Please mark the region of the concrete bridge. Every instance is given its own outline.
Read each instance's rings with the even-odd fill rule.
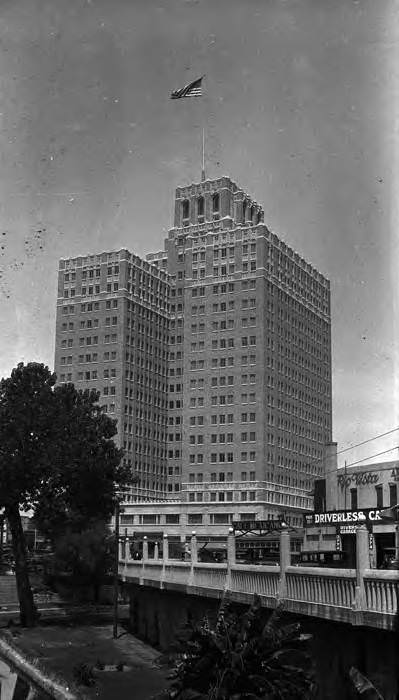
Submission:
[[[164,539],[162,559],[158,558],[157,545],[152,560],[148,556],[148,545],[144,539],[143,559],[138,561],[130,558],[130,550],[123,539],[120,545],[119,574],[121,582],[148,589],[155,589],[204,598],[218,598],[227,590],[231,601],[239,603],[250,603],[255,593],[259,595],[263,606],[272,609],[281,601],[286,611],[298,615],[389,631],[394,629],[399,597],[399,571],[370,569],[368,532],[365,526],[359,526],[356,535],[356,569],[345,569],[295,566],[291,566],[290,541],[288,529],[283,529],[280,536],[280,564],[267,566],[240,564],[236,562],[234,533],[230,530],[227,542],[227,563],[199,563],[197,540],[194,533],[191,539],[190,562],[169,559],[167,535]]]

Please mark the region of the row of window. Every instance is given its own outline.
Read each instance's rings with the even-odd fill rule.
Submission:
[[[213,464],[220,463],[234,463],[234,452],[221,452],[219,453],[210,453],[210,462]],[[240,460],[243,464],[248,461],[251,462],[256,462],[256,451],[242,451],[240,454]],[[204,464],[204,453],[194,453],[189,455],[189,464]]]
[[[98,345],[99,341],[99,336],[87,336],[85,337],[79,337],[79,346],[83,346]],[[104,344],[117,342],[117,334],[104,335]],[[62,329],[65,330],[72,330],[70,329]]]
[[[397,484],[389,484],[389,507],[393,507],[397,505],[398,501],[398,489]],[[383,495],[383,485],[379,485],[375,487],[376,497],[376,506],[379,510],[384,508]],[[350,489],[350,506],[351,510],[358,510],[358,492],[357,488],[352,488],[354,489]]]
[[[102,411],[105,413],[114,413],[115,411],[115,404],[113,403],[109,404],[105,404],[101,406]]]
[[[187,523],[192,525],[197,524],[203,524],[209,516],[210,524],[227,524],[232,522],[234,518],[233,514],[215,513],[207,514],[207,515],[200,513],[187,513]],[[121,525],[131,525],[135,523],[135,518],[138,518],[138,524],[143,525],[148,525],[161,524],[161,515],[157,514],[145,514],[133,515],[129,514],[127,515],[121,515]],[[180,524],[180,514],[171,514],[165,514],[165,524]],[[253,513],[240,513],[240,520],[255,520],[257,514]]]
[[[82,279],[87,279],[87,278],[91,279],[95,277],[101,277],[101,267],[93,268],[87,270],[82,270]],[[119,274],[119,264],[114,266],[107,266],[107,276],[110,276]],[[76,271],[70,272],[65,272],[64,277],[64,281],[67,282],[71,281],[75,281],[76,277]]]
[[[100,285],[90,285],[87,287],[82,284],[81,291],[82,296],[97,294],[95,295],[100,294],[101,290]],[[119,285],[118,281],[113,283],[106,283],[104,291],[108,293],[117,292],[119,289]],[[76,293],[75,288],[66,288],[63,295],[65,299],[75,297]]]
[[[210,475],[210,481],[215,482],[219,481],[220,482],[233,482],[233,472],[212,472]],[[203,473],[200,472],[196,473],[189,473],[189,483],[201,483],[204,481],[203,477]],[[256,472],[254,471],[247,472],[246,470],[241,473],[241,481],[247,481],[248,477],[250,481],[256,481]]]
[[[215,492],[209,491],[209,500],[212,502],[232,502],[234,499],[234,491],[228,491],[224,492],[222,491]],[[219,524],[233,521],[233,516],[229,519],[230,516],[226,514],[209,514],[210,524]],[[240,501],[243,502],[256,500],[256,491],[240,491]],[[189,502],[203,502],[204,496],[202,492],[188,492],[188,498]],[[202,514],[201,517],[201,521],[197,521],[196,525],[202,522]],[[219,519],[218,515],[222,515],[222,520]]]
[[[78,381],[85,381],[96,380],[99,378],[97,370],[88,370],[86,371],[82,371],[78,372],[77,377]],[[111,378],[112,379],[116,378],[117,374],[116,372],[116,368],[109,369],[103,369],[103,379],[107,379]]]
[[[233,405],[235,402],[234,394],[226,394],[228,395],[211,396],[211,400],[210,402],[211,406],[224,405]],[[204,397],[190,397],[189,404],[189,408],[204,407]],[[241,394],[241,403],[256,403],[256,395],[255,391],[250,393]]]
[[[240,283],[228,282],[230,283],[212,284],[212,294],[218,295],[228,293],[233,293],[237,290],[236,286]],[[249,289],[256,289],[256,279],[251,280],[245,280],[241,281],[241,289],[245,291]],[[192,287],[191,294],[192,298],[198,297],[205,296],[205,287]]]
[[[84,355],[82,354],[78,356],[78,363],[89,362],[98,362],[98,353],[88,353]],[[111,352],[103,352],[103,361],[117,361],[117,354],[116,350]],[[61,364],[63,364],[62,359],[61,357]]]
[[[210,440],[211,444],[215,444],[218,442],[222,444],[227,443],[234,443],[235,438],[233,433],[221,433],[219,434],[210,434]],[[192,445],[198,444],[203,445],[205,441],[205,436],[202,434],[194,434],[189,436],[189,444]],[[241,442],[256,442],[256,434],[254,431],[248,432],[250,433],[244,432],[241,433]],[[251,414],[254,416],[256,414]]]

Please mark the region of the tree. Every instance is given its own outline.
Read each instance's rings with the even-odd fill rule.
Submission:
[[[238,614],[230,610],[229,605],[222,601],[215,625],[212,627],[206,618],[201,624],[193,625],[179,641],[180,647],[176,657],[171,688],[159,697],[166,699],[183,700],[253,700],[308,699],[314,696],[315,690],[312,667],[309,655],[302,648],[309,635],[300,635],[300,626],[296,624],[282,624],[282,610],[278,607],[265,623],[259,597],[255,595],[253,604],[245,613]]]
[[[36,363],[19,364],[12,372],[10,377],[0,381],[0,507],[4,507],[12,537],[21,623],[26,626],[34,626],[37,616],[27,570],[26,548],[19,510],[33,509],[40,528],[48,532],[51,524],[61,529],[68,522],[73,522],[78,529],[100,518],[107,520],[113,512],[117,485],[128,483],[130,470],[122,464],[122,452],[115,444],[112,438],[117,433],[116,422],[103,414],[98,403],[99,393],[95,391],[77,391],[72,384],[55,387],[56,377],[45,365]]]
[[[76,589],[82,584],[92,586],[94,590],[94,601],[98,601],[100,587],[106,574],[112,572],[115,548],[115,538],[105,523],[99,522],[91,525],[88,529],[78,532],[70,531],[59,537],[55,544],[54,558],[52,566],[55,571],[63,571],[70,574]]]

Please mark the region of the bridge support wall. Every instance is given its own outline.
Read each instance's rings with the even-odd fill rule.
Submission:
[[[385,700],[396,700],[399,696],[398,668],[399,648],[397,633],[366,627],[358,627],[328,620],[317,619],[307,616],[300,616],[286,612],[287,622],[301,621],[302,631],[313,634],[311,645],[316,666],[320,700],[336,700],[336,698],[355,699],[359,697],[353,688],[348,675],[350,667],[354,665],[374,682]],[[199,621],[206,615],[212,618],[218,610],[219,602],[217,598],[198,595],[188,595],[180,591],[125,583],[130,602],[130,626],[133,633],[166,652],[176,640],[179,628],[190,620]],[[237,608],[241,608],[240,604],[234,603]]]

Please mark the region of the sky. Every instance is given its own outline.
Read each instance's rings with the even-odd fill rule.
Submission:
[[[333,434],[340,450],[399,427],[398,285],[399,85],[399,7],[395,0],[145,0],[0,0],[0,376],[7,376],[18,362],[39,361],[53,367],[58,259],[126,247],[140,255],[160,249],[172,223],[174,188],[200,179],[202,128],[206,134],[206,176],[229,175],[264,207],[266,225],[331,280],[332,303],[333,385]],[[399,445],[399,430],[339,456],[349,464]],[[204,97],[171,101],[170,92],[204,74]],[[396,459],[397,449],[370,461]]]

